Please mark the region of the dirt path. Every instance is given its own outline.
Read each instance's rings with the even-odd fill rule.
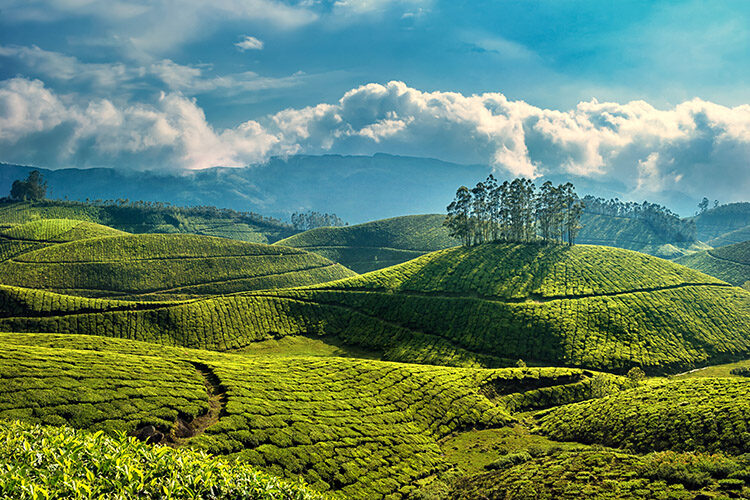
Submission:
[[[210,367],[202,363],[190,361],[197,371],[203,378],[208,396],[209,406],[208,412],[189,421],[179,418],[175,422],[170,432],[165,438],[164,443],[173,446],[179,446],[183,445],[191,438],[201,434],[209,427],[218,422],[225,412],[227,401],[226,387],[222,384],[220,379]]]

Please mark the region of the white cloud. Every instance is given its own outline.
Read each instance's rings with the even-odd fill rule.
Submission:
[[[172,91],[155,102],[117,106],[104,98],[93,102],[55,95],[40,82],[17,78],[0,83],[0,161],[34,163],[36,152],[45,151],[52,165],[129,165],[152,168],[169,165],[181,168],[202,168],[216,165],[237,166],[263,161],[272,155],[335,153],[368,154],[378,152],[434,157],[462,163],[489,163],[504,175],[538,176],[559,173],[621,182],[640,195],[673,189],[697,196],[710,192],[726,200],[744,198],[750,190],[750,106],[727,107],[695,98],[668,109],[658,109],[641,100],[622,104],[592,100],[567,111],[544,109],[494,93],[468,96],[451,92],[423,92],[400,82],[364,85],[349,91],[337,102],[287,110],[225,130],[214,130],[196,101]],[[196,74],[175,72],[174,86],[190,86]]]
[[[255,37],[246,35],[240,42],[235,43],[235,46],[239,48],[243,52],[247,50],[263,50],[264,44],[262,41]]]

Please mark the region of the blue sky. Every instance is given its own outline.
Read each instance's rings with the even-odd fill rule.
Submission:
[[[719,195],[735,199],[749,192],[750,111],[750,6],[747,2],[607,1],[268,0],[230,0],[202,1],[0,0],[0,161],[39,164],[46,167],[81,166],[187,169],[218,165],[239,166],[263,161],[271,155],[385,152],[491,164],[506,173],[531,176],[563,172],[628,180],[634,190],[676,189],[689,192],[688,183],[706,182]],[[718,169],[729,181],[716,181]]]

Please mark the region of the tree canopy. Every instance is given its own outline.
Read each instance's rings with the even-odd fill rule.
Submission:
[[[448,213],[444,224],[448,227],[451,236],[458,238],[467,246],[492,241],[521,242],[530,242],[540,239],[546,242],[555,242],[573,244],[580,228],[580,218],[583,212],[584,205],[575,192],[574,186],[570,183],[555,186],[549,181],[545,182],[538,191],[532,181],[524,178],[518,178],[510,182],[498,183],[492,174],[483,182],[479,182],[472,190],[462,185],[457,191],[455,199],[447,208]]]
[[[47,183],[42,178],[42,174],[37,170],[33,170],[29,175],[26,180],[15,180],[12,185],[10,195],[13,200],[25,200],[36,201],[46,199]]]

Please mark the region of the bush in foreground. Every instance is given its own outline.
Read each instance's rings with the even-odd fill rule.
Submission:
[[[16,421],[0,421],[0,495],[4,498],[34,499],[49,498],[128,498],[227,499],[231,498],[308,500],[324,498],[301,484],[290,484],[241,464],[233,464],[193,450],[149,446],[121,434],[111,438],[100,432],[88,433],[67,428],[34,426]]]

